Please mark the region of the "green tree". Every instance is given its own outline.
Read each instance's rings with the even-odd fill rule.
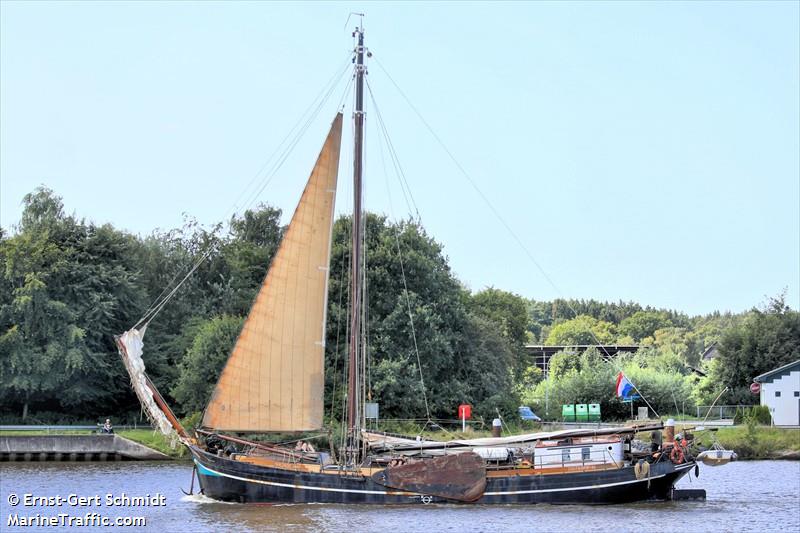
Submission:
[[[565,321],[556,325],[551,329],[546,342],[547,345],[563,345],[568,346],[602,344],[610,343],[614,341],[616,334],[616,329],[614,325],[608,322],[599,320],[587,315],[581,315],[573,319]]]
[[[367,395],[380,403],[385,418],[424,418],[426,395],[432,416],[452,418],[458,405],[467,400],[486,416],[493,415],[495,407],[504,409],[516,403],[512,374],[515,353],[497,323],[470,313],[468,294],[453,275],[439,245],[418,224],[411,222],[388,222],[385,217],[369,214],[366,218],[365,245],[369,267],[367,271],[368,314],[366,326],[369,361],[366,371]],[[350,218],[342,217],[335,222],[329,290],[329,304],[326,353],[326,404],[335,419],[340,419],[344,389],[342,378],[345,369],[347,328],[350,244]]]
[[[77,410],[84,413],[102,412],[125,405],[132,400],[110,333],[118,331],[141,311],[143,300],[136,287],[137,274],[133,259],[138,244],[135,238],[117,231],[109,226],[95,226],[65,215],[61,199],[46,188],[40,188],[25,197],[23,214],[16,235],[0,240],[0,256],[3,262],[3,286],[10,290],[0,300],[0,395],[5,406],[19,405],[24,418],[31,406],[53,411]]]
[[[756,376],[800,359],[800,313],[790,309],[786,303],[784,294],[770,299],[763,307],[753,310],[739,327],[731,328],[723,334],[719,347],[719,364],[713,366],[714,373],[709,377],[731,388],[727,401],[739,403],[754,403],[757,397],[749,393],[749,385]]]
[[[655,331],[673,326],[673,324],[666,312],[662,311],[658,312],[650,311],[638,311],[631,316],[623,320],[619,326],[619,333],[633,338],[635,342],[641,342],[646,339],[654,337]]]
[[[186,219],[182,228],[151,235],[143,241],[139,255],[139,262],[142,266],[144,289],[152,301],[166,288],[171,288],[197,264],[196,269],[148,328],[145,361],[157,387],[164,392],[170,391],[178,380],[180,364],[191,346],[201,321],[221,315],[243,316],[248,312],[284,232],[280,224],[281,211],[265,205],[260,205],[256,209],[247,211],[230,219],[227,235],[220,224],[206,229],[191,218]]]
[[[528,340],[528,307],[525,299],[516,294],[491,287],[472,295],[468,300],[468,308],[471,313],[484,318],[494,324],[498,331],[508,342],[513,352],[514,356],[512,363],[516,375],[521,376],[522,372],[531,364],[524,347]]]
[[[244,318],[225,315],[206,320],[196,327],[196,334],[180,365],[180,374],[178,380],[171,393],[180,404],[183,411],[187,413],[202,411],[205,407],[243,325]]]
[[[630,417],[630,407],[616,397],[615,385],[618,372],[622,369],[627,377],[633,382],[641,393],[659,413],[671,413],[682,408],[684,399],[689,397],[691,390],[691,379],[678,372],[653,366],[640,366],[641,358],[621,356],[611,360],[604,359],[596,350],[588,350],[580,356],[572,354],[569,367],[557,373],[551,373],[549,380],[539,383],[535,389],[522,396],[522,400],[545,412],[545,394],[549,399],[549,410],[547,414],[549,418],[559,418],[562,404],[585,403],[600,403],[603,420],[626,419]],[[635,404],[644,406],[644,402]]]

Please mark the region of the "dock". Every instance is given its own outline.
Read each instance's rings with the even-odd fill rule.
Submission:
[[[148,460],[169,460],[170,457],[160,452],[116,434],[91,434],[89,435],[19,435],[0,436],[0,462],[31,461],[112,461]]]

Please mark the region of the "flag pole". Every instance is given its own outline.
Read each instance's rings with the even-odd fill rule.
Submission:
[[[660,418],[659,414],[652,406],[647,400],[646,398],[630,379],[628,379],[624,372],[625,371],[620,370],[623,376],[639,395],[656,416],[656,417]]]

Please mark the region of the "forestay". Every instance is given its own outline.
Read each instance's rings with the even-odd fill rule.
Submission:
[[[300,201],[217,384],[203,418],[203,426],[214,430],[240,432],[298,431],[316,430],[322,426],[324,381],[324,346],[328,274],[342,126],[342,114],[338,113],[335,119],[303,193]]]

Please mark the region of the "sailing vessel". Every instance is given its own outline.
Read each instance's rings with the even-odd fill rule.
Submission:
[[[144,328],[133,328],[116,339],[141,404],[159,429],[181,441],[191,452],[202,493],[217,500],[247,503],[363,503],[386,504],[449,502],[489,504],[530,503],[616,503],[669,498],[675,482],[696,467],[695,461],[681,450],[679,461],[673,451],[682,445],[669,437],[664,445],[639,454],[630,447],[633,434],[644,431],[660,432],[663,425],[588,430],[578,429],[504,437],[440,442],[406,438],[364,429],[359,390],[363,295],[362,202],[365,55],[364,32],[359,26],[354,33],[356,40],[353,59],[355,84],[352,242],[346,422],[346,441],[337,454],[316,451],[306,446],[290,448],[242,438],[239,434],[302,432],[315,431],[323,427],[324,353],[328,276],[343,122],[341,111],[334,119],[290,223],[205,410],[200,428],[192,436],[185,430],[146,375],[142,355]]]

